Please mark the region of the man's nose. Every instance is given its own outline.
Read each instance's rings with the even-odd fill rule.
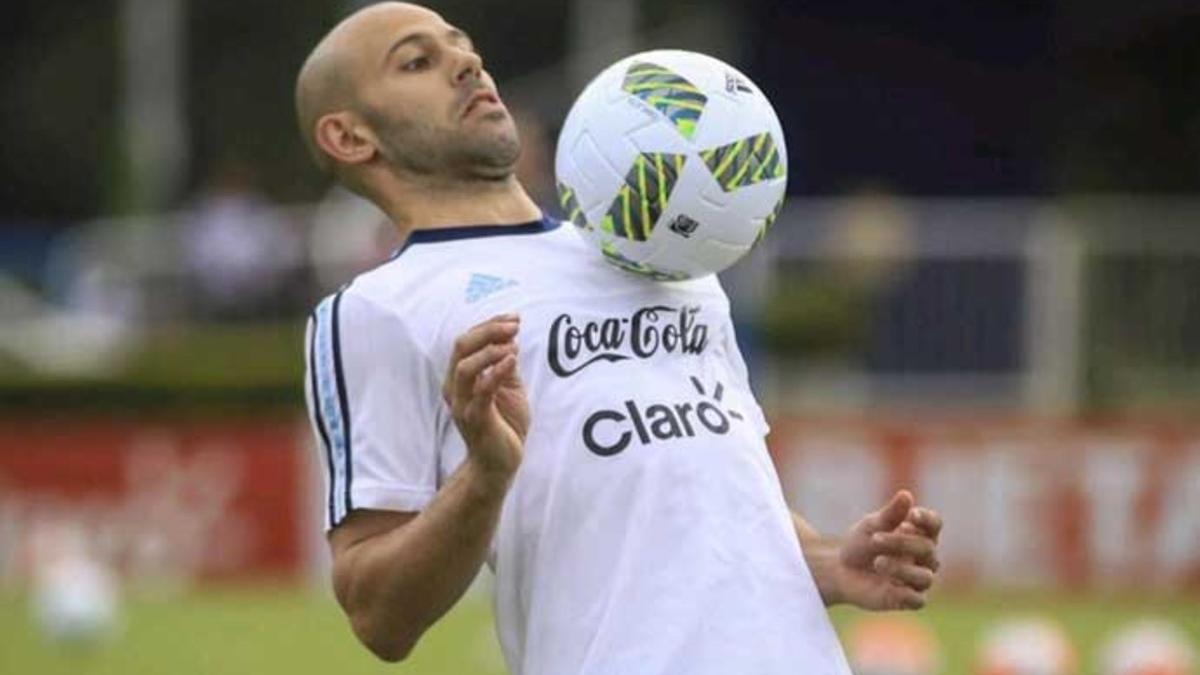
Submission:
[[[458,50],[460,56],[455,68],[454,79],[455,84],[460,84],[469,79],[479,80],[482,75],[482,65],[481,58],[475,52],[464,50]]]

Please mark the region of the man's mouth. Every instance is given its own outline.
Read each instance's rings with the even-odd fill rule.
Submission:
[[[467,100],[463,112],[463,116],[465,117],[481,106],[485,107],[501,105],[499,97],[493,91],[486,89],[480,89],[470,96]]]

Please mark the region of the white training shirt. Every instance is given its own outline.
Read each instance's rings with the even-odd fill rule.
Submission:
[[[440,392],[455,337],[497,314],[516,311],[521,316],[519,369],[528,393],[533,416],[522,462],[507,498],[492,547],[497,631],[510,671],[517,675],[849,675],[849,668],[804,560],[764,439],[767,425],[748,385],[746,370],[734,340],[727,299],[715,277],[663,284],[614,268],[570,228],[548,219],[520,225],[414,231],[401,253],[320,303],[309,323],[306,386],[311,417],[328,476],[326,521],[332,528],[354,509],[420,511],[464,458],[465,447]]]

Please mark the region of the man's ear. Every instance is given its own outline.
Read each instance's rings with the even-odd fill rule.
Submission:
[[[377,151],[374,136],[369,129],[350,112],[342,111],[323,115],[316,121],[314,130],[316,146],[335,163],[348,164],[360,164],[371,160]]]

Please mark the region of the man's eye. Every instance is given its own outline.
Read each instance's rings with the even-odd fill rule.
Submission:
[[[403,63],[402,70],[409,71],[415,71],[423,69],[429,65],[429,58],[425,56],[421,56],[409,60]]]

